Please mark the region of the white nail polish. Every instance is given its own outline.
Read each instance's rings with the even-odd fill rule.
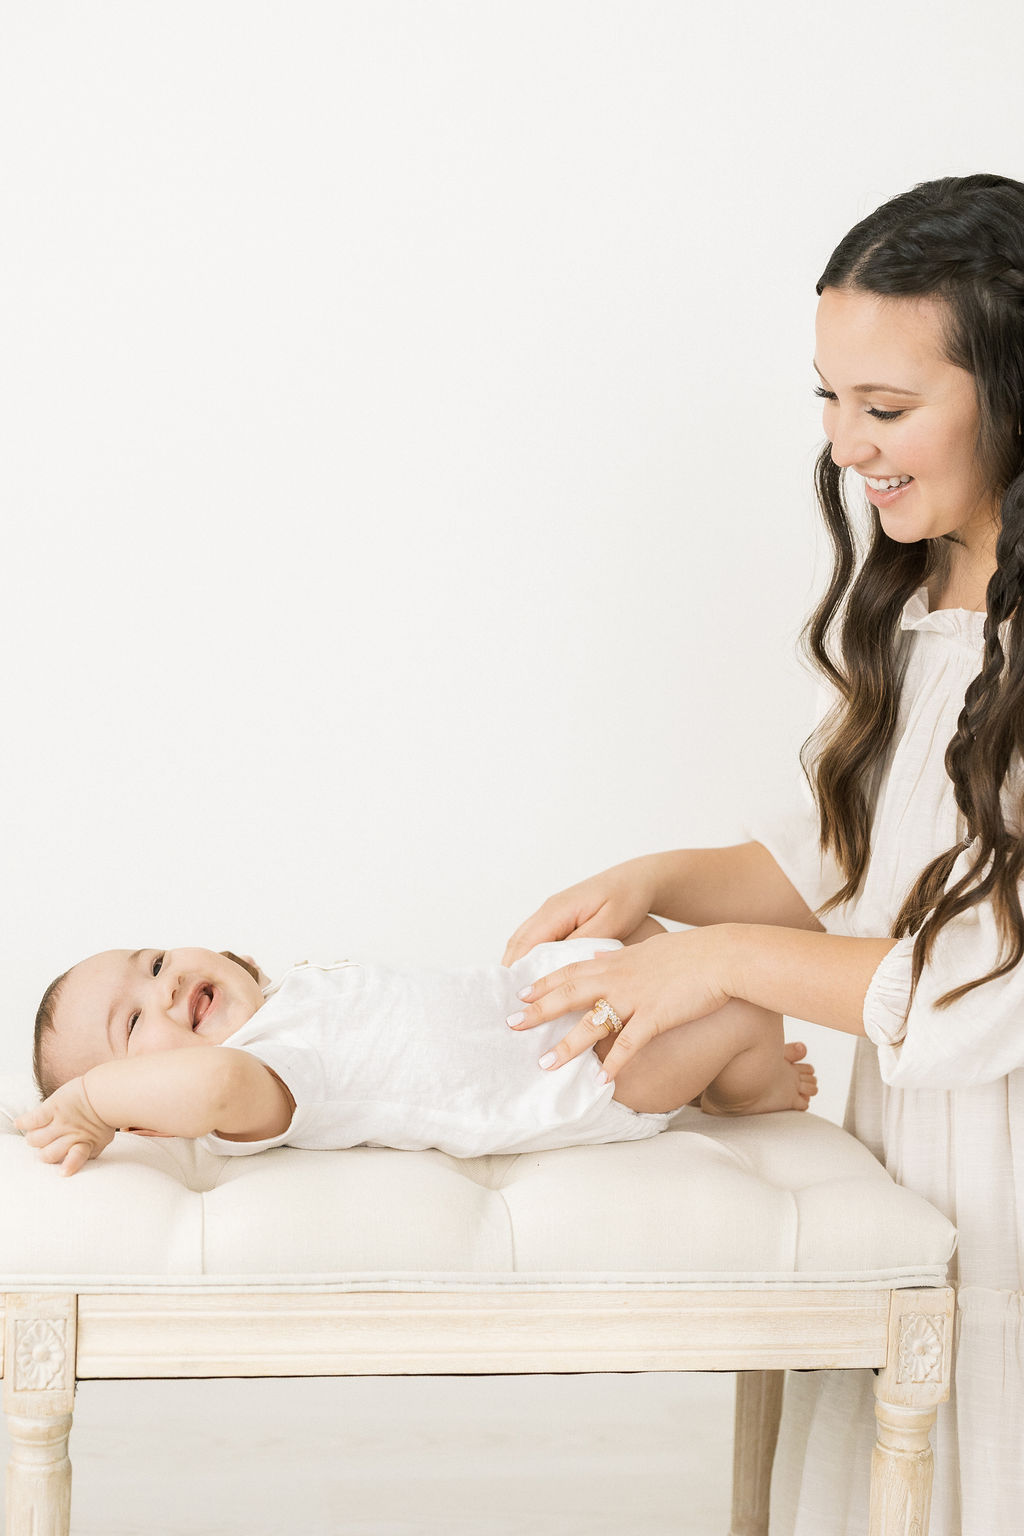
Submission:
[[[553,1065],[557,1058],[555,1051],[549,1051],[540,1058],[538,1065],[543,1069],[547,1069]]]
[[[507,1017],[506,1021],[509,1027],[514,1027],[522,1023],[525,1018],[525,1012],[517,1012]]]
[[[526,986],[516,994],[519,999],[523,1001],[529,1001],[533,994],[533,986]]]

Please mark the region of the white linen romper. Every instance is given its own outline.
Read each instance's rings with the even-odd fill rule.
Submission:
[[[1024,1524],[1024,964],[940,1011],[931,1005],[956,984],[988,974],[1000,949],[992,908],[982,903],[942,929],[904,1028],[903,1018],[910,987],[912,938],[902,939],[882,961],[870,983],[863,1010],[867,1039],[858,1039],[845,1127],[874,1152],[896,1181],[920,1193],[957,1225],[960,1239],[951,1274],[959,1286],[953,1395],[937,1412],[931,1536],[1013,1536]],[[981,668],[984,614],[965,610],[930,611],[924,586],[905,605],[901,621],[909,653],[896,730],[875,807],[870,865],[859,897],[822,919],[829,933],[886,937],[904,898],[923,865],[966,835],[943,762],[969,684]],[[789,1373],[772,1489],[771,1536],[866,1536],[870,1456],[875,1429],[871,1372]],[[843,883],[835,864],[818,853],[818,820],[807,793],[803,807],[749,826],[749,835],[766,846],[809,906],[815,907]],[[965,873],[965,853],[953,868],[951,882]]]
[[[211,1150],[227,1155],[248,1155],[282,1145],[312,1149],[336,1149],[366,1145],[413,1151],[435,1149],[461,1158],[648,1138],[667,1128],[669,1114],[640,1114],[613,1099],[614,1083],[600,1083],[601,1061],[591,1049],[556,1070],[542,1071],[537,1062],[583,1015],[577,1012],[526,1031],[511,1031],[505,1018],[523,1006],[515,994],[524,986],[570,963],[622,947],[618,941],[593,938],[541,944],[507,968],[499,964],[451,971],[339,962],[321,966],[302,961],[264,989],[265,1003],[219,1047],[249,1050],[280,1076],[296,1101],[291,1123],[279,1136],[257,1141],[234,1141],[212,1134],[197,1139]]]

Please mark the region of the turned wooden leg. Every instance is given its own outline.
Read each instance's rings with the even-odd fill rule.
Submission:
[[[950,1388],[954,1295],[949,1289],[892,1292],[886,1366],[880,1371],[875,1384],[877,1435],[872,1461],[869,1536],[927,1536],[929,1526],[933,1462],[929,1436],[939,1404],[948,1398]]]
[[[784,1379],[784,1371],[741,1371],[736,1374],[736,1395],[733,1468],[733,1494],[730,1536],[767,1536],[769,1528],[769,1497],[772,1466],[780,1422]]]
[[[5,1296],[4,1405],[12,1446],[6,1481],[7,1536],[70,1536],[71,1467],[66,1448],[72,1421],[76,1340],[77,1298],[73,1295],[36,1294]]]

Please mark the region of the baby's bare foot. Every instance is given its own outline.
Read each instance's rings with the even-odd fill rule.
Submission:
[[[819,1092],[813,1065],[803,1062],[807,1047],[801,1042],[790,1042],[785,1044],[775,1073],[756,1096],[742,1100],[733,1100],[715,1090],[714,1084],[704,1091],[700,1101],[701,1108],[705,1113],[722,1116],[750,1115],[788,1110],[808,1110],[810,1098]]]
[[[790,1104],[790,1108],[806,1110],[809,1106],[809,1099],[818,1093],[818,1086],[815,1071],[811,1063],[803,1063],[802,1058],[806,1055],[807,1047],[801,1042],[789,1042],[784,1045],[783,1055],[788,1064],[796,1065],[798,1074],[797,1091],[800,1102]]]

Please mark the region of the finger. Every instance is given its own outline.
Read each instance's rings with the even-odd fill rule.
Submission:
[[[40,1128],[27,1132],[24,1138],[29,1145],[36,1148],[44,1147],[54,1140],[61,1133],[53,1123],[48,1123]]]
[[[504,967],[508,968],[530,950],[533,946],[525,942],[522,931],[518,930],[508,940],[501,963]]]
[[[538,1063],[543,1070],[554,1071],[576,1057],[591,1049],[608,1034],[607,1024],[595,1021],[593,1010],[589,1010],[574,1026],[567,1035],[541,1057]]]
[[[581,924],[593,920],[594,915],[578,909],[566,911],[563,904],[557,910],[552,902],[547,902],[518,927],[508,942],[502,963],[507,967],[541,943],[559,941],[578,935]]]
[[[574,962],[541,978],[523,989],[516,995],[529,1005],[508,1017],[510,1027],[527,1029],[562,1016],[567,1012],[581,1011],[590,1007],[601,994],[606,973],[605,956],[594,959]]]
[[[76,1142],[65,1158],[61,1169],[62,1175],[66,1177],[71,1176],[81,1170],[89,1160],[92,1152],[91,1144]]]
[[[567,929],[563,923],[553,924],[540,918],[540,914],[536,913],[515,931],[507,944],[502,964],[507,967],[511,965],[540,943],[562,939],[571,931],[571,925]]]
[[[16,1128],[23,1133],[44,1126],[52,1117],[52,1111],[43,1103],[28,1111],[15,1119],[14,1123]]]
[[[635,1014],[627,1025],[616,1037],[615,1043],[603,1061],[603,1069],[607,1078],[613,1081],[617,1073],[627,1067],[638,1051],[653,1038],[657,1031],[651,1028]]]
[[[40,1149],[40,1157],[42,1161],[49,1163],[60,1163],[71,1149],[80,1139],[79,1135],[72,1133],[68,1133],[51,1140],[46,1146]]]

